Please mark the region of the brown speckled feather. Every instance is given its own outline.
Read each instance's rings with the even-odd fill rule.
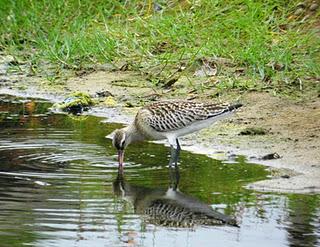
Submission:
[[[143,122],[151,127],[155,130],[159,132],[164,132],[177,130],[185,127],[202,120],[206,120],[210,118],[215,117],[228,112],[231,112],[241,106],[241,104],[229,105],[223,104],[205,103],[201,103],[189,101],[163,101],[161,102],[153,103],[141,109],[138,113],[143,120]]]

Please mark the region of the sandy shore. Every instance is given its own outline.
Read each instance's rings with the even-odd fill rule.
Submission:
[[[198,153],[202,153],[217,159],[231,159],[236,155],[245,155],[249,162],[263,164],[271,167],[273,178],[269,180],[261,181],[248,185],[247,188],[264,191],[290,192],[299,193],[320,193],[320,98],[299,102],[272,96],[268,93],[251,92],[241,96],[240,100],[245,104],[241,110],[229,118],[218,123],[198,133],[181,139],[183,149]],[[114,109],[106,107],[102,102],[95,113],[109,117],[108,121],[127,123],[131,119],[138,107],[136,101],[141,100],[145,102],[154,98],[161,99],[176,97],[177,98],[185,97],[183,84],[177,84],[179,94],[174,96],[171,92],[156,92],[147,86],[147,82],[143,81],[139,75],[132,72],[117,72],[99,71],[79,77],[68,79],[64,84],[51,86],[42,78],[38,78],[21,73],[8,74],[0,63],[0,93],[46,98],[52,101],[60,101],[69,93],[75,91],[87,92],[93,94],[104,89],[111,93],[120,106]],[[243,135],[239,133],[253,127],[262,129],[266,132],[262,135]],[[262,159],[263,156],[277,153],[281,158],[266,160]],[[124,106],[130,103],[130,109]],[[224,100],[232,101],[231,97]]]

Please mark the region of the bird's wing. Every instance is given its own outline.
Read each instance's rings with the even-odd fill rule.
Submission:
[[[164,132],[177,130],[183,128],[192,124],[198,121],[204,120],[221,115],[222,114],[233,111],[234,109],[239,108],[242,104],[228,105],[224,104],[202,103],[187,101],[163,101],[151,104],[141,109],[143,121],[155,130],[160,132]]]

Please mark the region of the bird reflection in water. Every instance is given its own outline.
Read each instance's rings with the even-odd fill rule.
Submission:
[[[226,225],[238,226],[236,220],[229,216],[223,214],[214,210],[208,205],[191,196],[185,194],[179,191],[178,186],[180,177],[179,173],[178,166],[169,168],[170,184],[167,190],[159,188],[160,189],[148,188],[130,184],[125,179],[123,169],[119,169],[117,178],[113,183],[113,188],[115,195],[119,196],[129,201],[133,204],[135,213],[143,216],[148,223],[165,226],[176,227],[192,227],[198,225]]]

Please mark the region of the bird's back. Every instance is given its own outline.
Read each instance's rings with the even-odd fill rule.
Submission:
[[[232,112],[243,105],[239,104],[235,104],[231,105],[227,104],[203,103],[190,101],[184,101],[180,100],[178,101],[166,101],[156,102],[149,105],[139,110],[136,119],[137,124],[143,127],[147,126],[158,132],[165,132],[176,131],[181,129],[186,128],[192,125],[206,120],[218,118],[220,116],[225,115]]]

